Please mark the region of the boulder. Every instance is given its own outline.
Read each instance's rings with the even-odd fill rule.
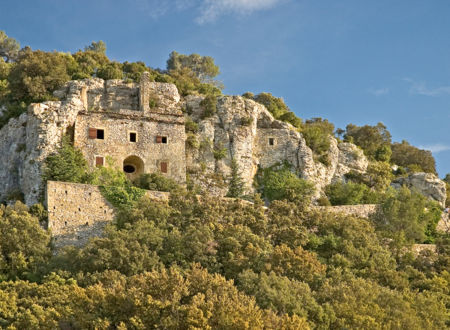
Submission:
[[[411,189],[415,189],[416,190],[425,196],[430,198],[436,201],[443,207],[445,207],[446,195],[446,186],[445,182],[441,180],[435,175],[431,173],[413,173],[407,177],[396,179],[398,180],[393,181],[392,186],[397,189],[404,185]]]

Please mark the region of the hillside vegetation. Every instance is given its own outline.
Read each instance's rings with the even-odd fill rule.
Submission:
[[[59,149],[45,160],[44,179],[101,185],[102,194],[118,209],[116,219],[106,227],[103,237],[94,238],[84,247],[67,247],[55,253],[47,223],[46,209],[39,204],[28,207],[18,201],[14,204],[0,206],[0,327],[10,329],[150,329],[444,329],[450,326],[450,235],[435,231],[442,210],[438,204],[405,187],[398,190],[390,188],[392,179],[419,171],[436,172],[432,155],[405,142],[393,143],[389,132],[383,124],[360,126],[349,124],[344,131],[321,117],[301,121],[282,100],[268,93],[243,95],[265,105],[275,118],[291,123],[303,135],[319,161],[326,165],[331,136],[359,145],[370,161],[367,173],[348,173],[346,182],[331,184],[319,201],[322,205],[373,203],[381,205],[370,219],[332,213],[310,206],[313,185],[299,177],[288,163],[260,170],[255,181],[256,194],[244,197],[238,162],[233,161],[231,174],[224,182],[228,187],[228,199],[215,198],[190,181],[183,187],[157,173],[144,175],[132,181],[112,166],[90,169],[81,152],[66,138]],[[113,62],[105,55],[106,45],[102,42],[95,42],[73,54],[32,50],[27,47],[21,49],[16,41],[0,31],[0,105],[4,106],[0,127],[13,117],[21,114],[29,103],[53,99],[52,92],[69,80],[93,77],[138,81],[142,72],[149,71],[153,80],[176,83],[181,95],[204,94],[205,117],[213,114],[222,86],[215,79],[220,71],[211,57],[171,53],[165,70],[153,69],[141,62]],[[143,197],[145,189],[171,192],[169,201],[156,201]],[[426,250],[416,254],[410,249],[414,243],[436,243],[436,253]],[[186,133],[195,133],[199,126],[187,117]],[[215,150],[214,157],[221,158],[221,150]]]

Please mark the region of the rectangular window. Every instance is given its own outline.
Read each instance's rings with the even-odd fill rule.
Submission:
[[[156,143],[160,143],[167,144],[168,139],[167,136],[156,136]]]
[[[272,146],[273,146],[275,141],[274,142],[274,138],[269,138],[269,145]]]
[[[168,173],[168,163],[166,162],[160,162],[160,171],[163,173]]]
[[[129,135],[129,141],[132,142],[137,142],[137,133],[135,132],[130,132]]]
[[[98,167],[104,166],[104,157],[102,156],[96,156],[95,159],[95,166]]]
[[[102,139],[103,141],[104,137],[104,130],[102,129],[97,129],[97,139]]]
[[[89,135],[88,133],[89,139],[104,139],[104,129],[89,128]]]

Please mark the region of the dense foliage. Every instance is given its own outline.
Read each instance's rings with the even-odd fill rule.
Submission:
[[[17,280],[0,282],[0,321],[3,327],[13,325],[17,328],[50,328],[62,325],[74,329],[95,328],[133,328],[142,329],[150,327],[177,328],[196,327],[205,328],[257,328],[280,329],[373,328],[442,329],[448,326],[450,260],[445,253],[432,257],[400,254],[398,249],[383,243],[384,229],[377,231],[378,225],[365,219],[311,210],[287,201],[275,201],[265,211],[261,201],[255,200],[255,204],[214,199],[177,190],[167,202],[157,202],[144,197],[119,213],[115,224],[109,225],[103,237],[93,239],[83,248],[67,247],[57,255],[51,255],[48,243],[48,234],[37,226],[37,219],[22,210],[7,209],[0,227],[12,228],[18,214],[26,220],[21,231],[31,230],[35,234],[25,241],[12,237],[0,242],[9,246],[4,255],[26,253],[24,259],[34,261],[18,273],[13,258],[5,258],[2,266],[3,278]],[[439,251],[450,250],[449,239],[442,237],[438,243]],[[22,281],[23,276],[33,282]]]
[[[0,105],[6,106],[6,110],[0,117],[0,129],[10,118],[19,116],[31,102],[41,102],[55,99],[53,92],[62,87],[68,80],[96,77],[104,79],[124,79],[129,82],[139,81],[141,74],[145,71],[149,72],[152,81],[174,83],[183,97],[190,94],[221,95],[222,84],[214,79],[219,73],[219,69],[211,57],[195,54],[185,55],[172,52],[168,61],[167,70],[152,69],[142,62],[123,62],[111,61],[106,54],[106,45],[103,41],[95,42],[72,54],[59,52],[46,52],[39,50],[33,50],[29,47],[20,48],[17,41],[0,31]]]
[[[366,156],[373,160],[384,161],[389,161],[391,152],[390,148],[391,140],[391,135],[384,124],[379,123],[375,126],[366,125],[364,126],[359,126],[352,124],[347,125],[344,137],[345,140],[353,143],[359,146],[363,149]]]
[[[311,198],[314,193],[314,186],[309,182],[303,179],[299,178],[297,174],[292,171],[292,166],[286,164],[277,165],[265,169],[261,169],[257,175],[257,183],[263,196],[269,201],[286,199],[292,202],[296,202],[303,205],[307,205],[311,202]]]
[[[436,167],[434,158],[430,151],[420,149],[411,145],[407,141],[403,141],[400,143],[396,143],[392,144],[392,155],[391,159],[393,163],[406,168],[411,172],[420,172],[422,171],[436,174]]]

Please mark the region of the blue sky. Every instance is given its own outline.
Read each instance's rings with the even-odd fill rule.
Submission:
[[[152,67],[164,67],[169,53],[173,50],[187,54],[193,52],[214,57],[221,70],[220,80],[225,84],[226,94],[241,94],[247,91],[257,93],[266,91],[282,98],[300,118],[324,117],[343,129],[349,122],[359,125],[381,122],[387,125],[395,141],[407,140],[414,145],[433,150],[440,176],[450,172],[450,0],[304,0],[80,0],[76,1],[56,0],[22,0],[3,2],[0,11],[0,29],[20,41],[22,46],[29,45],[34,49],[68,51],[73,52],[96,40],[106,41],[108,57],[120,61],[142,60]]]

